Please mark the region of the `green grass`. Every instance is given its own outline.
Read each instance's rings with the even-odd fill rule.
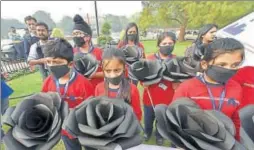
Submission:
[[[11,98],[16,97],[22,96],[38,92],[41,90],[42,84],[42,79],[39,72],[35,72],[30,74],[19,77],[8,82],[9,85],[13,88],[14,92],[11,96]],[[144,45],[146,54],[150,54],[155,52],[159,50],[158,49],[156,46],[156,41],[144,41],[142,42]],[[182,42],[176,44],[175,49],[173,53],[177,55],[178,56],[182,56],[187,46],[191,44],[190,42]],[[62,141],[60,141],[54,148],[53,150],[61,150],[65,149]],[[24,98],[19,98],[15,99],[11,99],[10,102],[10,106],[15,106],[18,102],[22,100]],[[152,136],[150,140],[144,144],[150,144],[155,145],[155,136]],[[140,86],[140,85],[138,86],[140,93],[141,96],[143,92],[143,90],[142,86]],[[168,146],[171,144],[170,143],[165,141],[165,142],[164,146]],[[8,127],[7,126],[3,126],[4,130],[7,131],[8,129]],[[5,146],[1,145],[1,148],[4,149],[4,147]]]

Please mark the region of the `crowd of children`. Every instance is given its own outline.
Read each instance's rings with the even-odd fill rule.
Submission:
[[[199,55],[194,56],[199,57],[200,73],[199,75],[182,83],[178,83],[162,80],[159,83],[148,86],[144,86],[144,91],[141,100],[140,95],[137,85],[138,81],[132,82],[126,76],[126,67],[125,56],[121,48],[127,45],[131,46],[135,45],[143,49],[142,56],[149,60],[157,60],[164,62],[178,56],[173,54],[175,50],[176,36],[173,32],[165,32],[158,36],[157,43],[158,50],[153,54],[146,57],[144,47],[140,42],[138,36],[138,29],[136,23],[131,23],[127,26],[124,40],[119,43],[118,48],[109,48],[104,51],[97,47],[95,47],[91,41],[92,33],[90,26],[77,14],[74,19],[73,39],[76,47],[74,49],[65,39],[58,39],[47,43],[45,47],[45,63],[51,74],[44,80],[42,92],[52,91],[57,92],[61,95],[62,99],[68,102],[70,109],[74,108],[89,97],[102,95],[110,97],[122,98],[131,106],[140,123],[144,115],[144,138],[147,142],[152,136],[155,118],[154,111],[154,106],[161,104],[170,105],[171,102],[182,97],[188,97],[193,100],[203,109],[212,109],[219,110],[232,119],[235,124],[237,134],[235,138],[239,140],[239,129],[240,125],[238,109],[247,105],[254,104],[254,66],[249,66],[240,68],[244,58],[244,47],[239,41],[229,38],[216,39],[212,36],[209,42],[202,41],[204,44],[198,46]],[[79,54],[84,54],[89,53],[95,56],[100,65],[98,70],[92,77],[88,79],[76,71],[73,62],[74,55]],[[72,138],[67,131],[62,130],[62,139],[67,150],[82,150],[78,140]],[[217,25],[209,25],[199,38],[207,38],[209,34],[216,33]],[[163,139],[160,134],[156,131],[156,142],[159,146],[163,144]],[[197,52],[194,47],[191,53]],[[141,102],[143,105],[143,112],[141,109]]]

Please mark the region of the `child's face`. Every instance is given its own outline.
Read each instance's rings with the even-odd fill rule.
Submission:
[[[124,64],[120,61],[117,59],[113,59],[111,60],[103,60],[103,70],[105,77],[110,78],[118,77],[118,76],[122,75],[122,74],[124,71]]]
[[[240,68],[239,67],[242,61],[242,54],[241,50],[237,50],[239,51],[235,51],[230,53],[225,53],[218,56],[213,60],[212,60],[207,63],[206,61],[202,61],[201,64],[202,69],[207,70],[208,66],[209,66],[213,65],[218,66],[223,68],[236,70]]]
[[[46,60],[47,64],[46,62],[47,66],[53,66],[68,65],[70,67],[71,67],[72,63],[70,63],[68,64],[68,61],[64,59],[60,58],[47,57],[47,62]]]

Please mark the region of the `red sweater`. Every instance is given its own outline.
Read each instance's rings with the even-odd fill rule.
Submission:
[[[154,105],[160,104],[164,104],[169,105],[171,102],[174,94],[174,90],[172,86],[172,82],[165,80],[161,80],[161,82],[149,86],[147,90],[145,87],[143,94],[143,101],[144,105],[149,106],[151,106],[150,97],[149,99],[148,90],[149,90],[152,100]],[[147,56],[147,59],[151,60],[160,59],[154,54]]]
[[[131,84],[131,105],[133,109],[134,112],[139,120],[140,122],[142,118],[142,113],[141,109],[140,102],[139,92],[137,88],[134,84]],[[106,95],[105,92],[104,82],[103,82],[99,84],[98,84],[95,90],[95,96],[101,96]],[[108,96],[112,98],[115,98],[117,95],[117,91],[119,90],[115,89],[117,90],[111,89],[109,89],[109,91]]]
[[[102,65],[101,67],[102,57],[103,51],[99,48],[98,47],[94,47],[91,51],[90,53],[93,54],[100,63],[100,65],[97,71],[98,72],[102,72]],[[97,84],[98,84],[103,81],[104,78],[92,78],[94,79],[90,79],[90,81],[94,87],[95,88]],[[73,48],[73,50],[74,54],[79,53],[83,53],[78,49],[80,48]]]
[[[250,104],[254,104],[254,66],[247,66],[240,69],[239,70],[233,78],[233,80],[237,81],[242,87],[243,89],[243,94],[242,107],[243,107]]]
[[[71,108],[74,108],[82,102],[89,97],[94,95],[94,89],[90,82],[83,76],[80,74],[76,72],[75,71],[74,75],[69,82],[69,86],[67,91],[66,94],[67,98],[63,100],[65,100],[68,104],[70,109]],[[53,76],[51,75],[50,74],[44,81],[42,89],[42,92],[47,92],[51,91],[53,92],[57,92],[56,84]],[[61,95],[63,95],[65,86],[60,84],[60,89]],[[62,130],[62,135],[65,135],[69,137],[69,138],[73,138],[64,130]]]
[[[209,110],[213,109],[212,103],[206,86],[198,77],[197,77],[186,81],[181,84],[175,92],[175,94],[173,100],[177,100],[179,98],[183,97],[187,97],[192,99],[199,105],[201,109]],[[221,111],[222,112],[230,118],[232,119],[235,125],[236,129],[236,139],[238,140],[240,139],[239,135],[240,121],[238,111],[242,102],[242,89],[240,85],[236,82],[232,80],[230,80],[225,86],[226,95],[224,99],[224,102],[222,106]],[[212,93],[214,98],[215,98],[216,107],[218,107],[221,93],[223,91],[223,87],[224,86],[220,85],[209,84],[208,86],[210,87]],[[234,103],[228,103],[234,101],[236,105],[232,104]]]

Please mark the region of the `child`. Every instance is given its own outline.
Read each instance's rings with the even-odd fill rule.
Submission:
[[[172,100],[174,93],[173,83],[169,81],[163,80],[162,81],[156,84],[150,85],[149,87],[145,87],[143,94],[144,112],[145,133],[144,137],[146,142],[147,141],[149,140],[152,134],[153,128],[153,123],[155,119],[154,110],[155,105],[160,104],[164,104],[169,105]],[[176,36],[174,33],[170,32],[165,32],[158,36],[157,46],[159,47],[159,51],[156,53],[146,57],[148,58],[146,59],[153,60],[159,60],[162,62],[167,61],[174,57],[175,57],[172,53],[176,40]],[[156,144],[159,145],[163,145],[163,139],[156,129],[155,135],[156,137]],[[152,100],[152,105],[151,103]]]
[[[90,53],[94,55],[99,62],[101,62],[102,58],[102,51],[100,48],[96,47],[93,46],[92,41],[92,31],[89,25],[84,21],[80,15],[76,15],[74,18],[74,24],[75,22],[73,33],[72,33],[74,37],[73,38],[74,42],[76,46],[73,50],[73,51],[75,55],[79,53],[83,54]],[[95,88],[97,84],[103,81],[103,73],[101,67],[102,66],[100,66],[95,74],[91,77],[90,81],[94,87]]]
[[[252,104],[254,104],[254,66],[246,66],[240,69],[239,69],[235,76],[234,75],[233,80],[237,81],[242,87],[243,89],[243,96],[242,107]]]
[[[182,97],[187,97],[192,99],[203,109],[210,109],[219,110],[232,119],[235,125],[236,129],[236,139],[239,140],[239,133],[240,123],[238,111],[239,107],[242,103],[242,89],[240,85],[236,82],[230,79],[236,72],[239,66],[243,60],[244,54],[244,48],[242,44],[238,41],[232,38],[222,38],[215,41],[209,44],[204,50],[204,54],[201,60],[200,65],[203,71],[203,74],[195,78],[193,78],[182,83],[175,92],[174,99],[175,100]]]
[[[62,99],[68,103],[70,109],[75,107],[83,101],[94,94],[94,90],[91,84],[85,77],[78,73],[72,70],[72,65],[73,57],[72,46],[66,41],[62,39],[58,39],[55,41],[50,41],[45,47],[45,56],[47,60],[46,64],[50,70],[51,74],[44,82],[42,92],[48,92],[50,91],[57,92],[61,95]],[[62,139],[64,143],[67,150],[81,150],[81,146],[77,139],[69,139],[71,138],[66,131],[62,130]]]
[[[125,60],[124,53],[120,50],[114,48],[110,48],[110,49],[105,50],[103,54],[103,58],[102,65],[103,71],[105,78],[104,82],[98,84],[95,90],[95,96],[98,96],[105,95],[109,97],[115,97],[122,98],[133,107],[134,112],[139,120],[140,121],[142,117],[142,113],[141,109],[140,104],[139,92],[136,86],[128,81],[125,77]]]
[[[145,52],[143,44],[140,42],[139,37],[139,32],[137,24],[133,22],[132,22],[127,25],[123,39],[124,40],[119,41],[118,46],[117,44],[117,48],[121,49],[127,46],[136,46],[140,48],[140,52],[142,56],[142,58],[145,58]],[[131,80],[131,82],[137,86],[138,82],[137,80]]]

